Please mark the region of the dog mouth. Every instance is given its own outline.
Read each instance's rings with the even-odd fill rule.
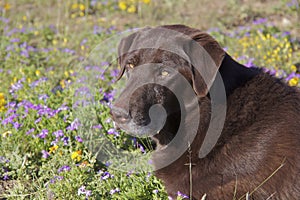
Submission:
[[[142,138],[151,137],[155,135],[159,134],[163,127],[163,125],[159,125],[164,123],[157,124],[151,123],[145,126],[141,125],[137,125],[134,121],[135,120],[131,120],[126,123],[116,123],[114,120],[114,125],[116,129],[125,131],[128,134],[132,136]]]

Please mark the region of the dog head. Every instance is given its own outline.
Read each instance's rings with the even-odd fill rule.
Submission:
[[[201,98],[206,97],[224,57],[225,53],[219,44],[209,35],[199,30],[182,25],[168,25],[154,28],[145,28],[130,35],[122,39],[119,46],[119,57],[118,61],[121,69],[118,79],[120,79],[125,73],[127,77],[127,84],[113,106],[111,111],[113,119],[119,127],[130,133],[140,136],[149,135],[160,135],[163,131],[165,136],[161,138],[160,143],[166,144],[173,138],[182,117],[182,107],[180,104],[180,98],[185,95],[188,88],[192,88],[197,98]]]

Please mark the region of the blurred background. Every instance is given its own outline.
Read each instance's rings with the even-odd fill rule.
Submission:
[[[82,122],[74,110],[79,105],[84,107],[87,102],[75,101],[77,96],[84,96],[92,93],[95,100],[98,104],[86,113],[96,116],[94,122],[90,127],[101,141],[108,140],[118,148],[141,156],[152,151],[149,141],[130,137],[125,133],[115,129],[110,118],[109,111],[116,94],[114,87],[116,76],[118,72],[116,63],[112,62],[117,56],[110,51],[109,47],[100,47],[107,56],[108,60],[99,60],[91,65],[86,65],[82,62],[90,56],[93,49],[107,39],[124,31],[139,27],[182,23],[206,31],[216,39],[230,55],[247,67],[259,67],[294,87],[300,85],[300,4],[299,0],[135,0],[0,0],[0,199],[154,199],[169,199],[161,182],[149,172],[119,171],[111,167],[111,162],[102,162],[84,145],[85,139],[79,134]],[[85,87],[74,87],[77,82],[82,82],[80,70],[95,75],[95,91],[90,91]],[[178,192],[178,199],[187,199],[187,195]]]

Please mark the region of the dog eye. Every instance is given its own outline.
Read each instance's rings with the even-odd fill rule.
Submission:
[[[132,69],[136,66],[135,65],[131,63],[129,63],[125,65],[127,66],[125,67]]]
[[[169,72],[163,69],[163,70],[160,71],[160,75],[164,77],[168,76],[169,74]]]

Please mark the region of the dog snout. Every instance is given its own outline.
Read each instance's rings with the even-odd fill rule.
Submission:
[[[125,109],[118,107],[113,106],[110,112],[111,116],[112,114],[112,119],[118,124],[124,124],[129,122],[130,120],[130,116],[128,112]]]

